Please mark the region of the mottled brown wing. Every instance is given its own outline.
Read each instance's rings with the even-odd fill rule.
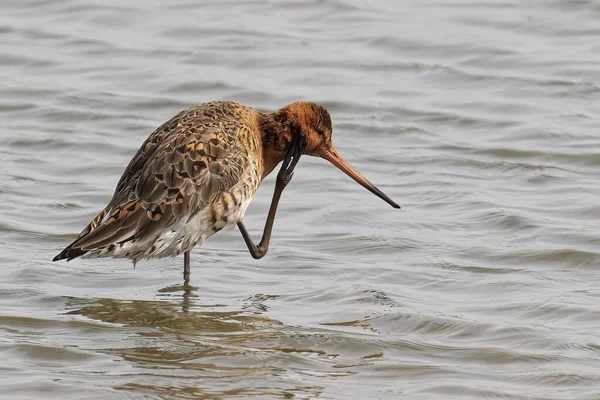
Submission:
[[[246,125],[231,119],[211,119],[203,118],[189,109],[179,114],[157,129],[145,142],[131,161],[118,183],[113,197],[109,204],[83,231],[75,241],[54,259],[74,258],[90,250],[145,237],[150,238],[155,237],[162,230],[177,223],[186,221],[223,192],[238,182],[247,161],[244,151],[237,140],[240,131],[249,129]]]

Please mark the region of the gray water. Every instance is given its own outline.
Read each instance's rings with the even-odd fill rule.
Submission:
[[[600,399],[599,178],[600,162],[600,3],[594,0],[500,1],[391,1],[328,0],[310,1],[116,1],[2,0],[0,10],[0,399],[561,399]],[[403,207],[394,210],[320,158],[303,157],[280,205],[269,254],[258,262],[251,258],[238,231],[220,232],[192,253],[192,294],[181,291],[182,258],[143,261],[134,269],[127,260],[100,259],[53,263],[49,261],[106,205],[124,167],[146,137],[160,124],[189,105],[217,99],[235,100],[262,110],[274,110],[294,100],[315,100],[328,108],[334,120],[334,141],[345,158]],[[246,224],[258,241],[275,181],[268,177],[245,216]]]

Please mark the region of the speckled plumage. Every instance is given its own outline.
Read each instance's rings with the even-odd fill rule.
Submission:
[[[125,257],[136,261],[143,258],[173,256],[188,250],[223,228],[234,226],[242,217],[262,178],[262,149],[261,136],[256,134],[260,112],[235,102],[211,102],[192,107],[179,113],[152,133],[132,159],[118,183],[112,199],[107,206],[56,259],[78,257]]]
[[[116,257],[133,259],[134,263],[143,258],[173,256],[184,253],[184,285],[189,284],[190,266],[190,250],[221,229],[237,225],[252,256],[259,259],[267,253],[278,202],[302,154],[321,157],[331,162],[363,186],[396,208],[400,207],[350,166],[336,150],[331,140],[332,126],[330,115],[322,106],[308,102],[292,103],[273,113],[264,113],[235,102],[219,101],[197,105],[181,112],[158,128],[142,145],[125,170],[109,203],[78,236],[76,240],[55,257],[53,261],[80,257]],[[260,243],[255,245],[241,220],[260,183],[282,160],[281,167]]]

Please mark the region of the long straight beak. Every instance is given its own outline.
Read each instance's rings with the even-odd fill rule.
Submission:
[[[332,145],[329,149],[320,151],[320,156],[333,164],[365,188],[385,201],[393,207],[399,209],[400,206],[354,169],[337,151]]]

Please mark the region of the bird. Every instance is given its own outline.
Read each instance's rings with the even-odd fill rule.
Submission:
[[[290,182],[299,159],[303,155],[321,157],[336,166],[357,182],[395,208],[401,207],[360,174],[339,153],[332,143],[332,122],[330,114],[324,107],[313,102],[295,102],[273,112],[262,112],[234,101],[213,101],[193,106],[182,111],[160,126],[146,139],[125,169],[108,204],[83,230],[75,240],[54,257],[53,262],[64,259],[109,257],[131,259],[135,265],[141,259],[172,257],[184,254],[184,287],[189,285],[191,269],[190,252],[196,246],[200,246],[209,237],[223,229],[238,227],[252,257],[259,259],[267,253],[277,208],[283,190]],[[261,240],[258,245],[254,243],[243,222],[244,215],[262,180],[273,171],[281,163]]]

